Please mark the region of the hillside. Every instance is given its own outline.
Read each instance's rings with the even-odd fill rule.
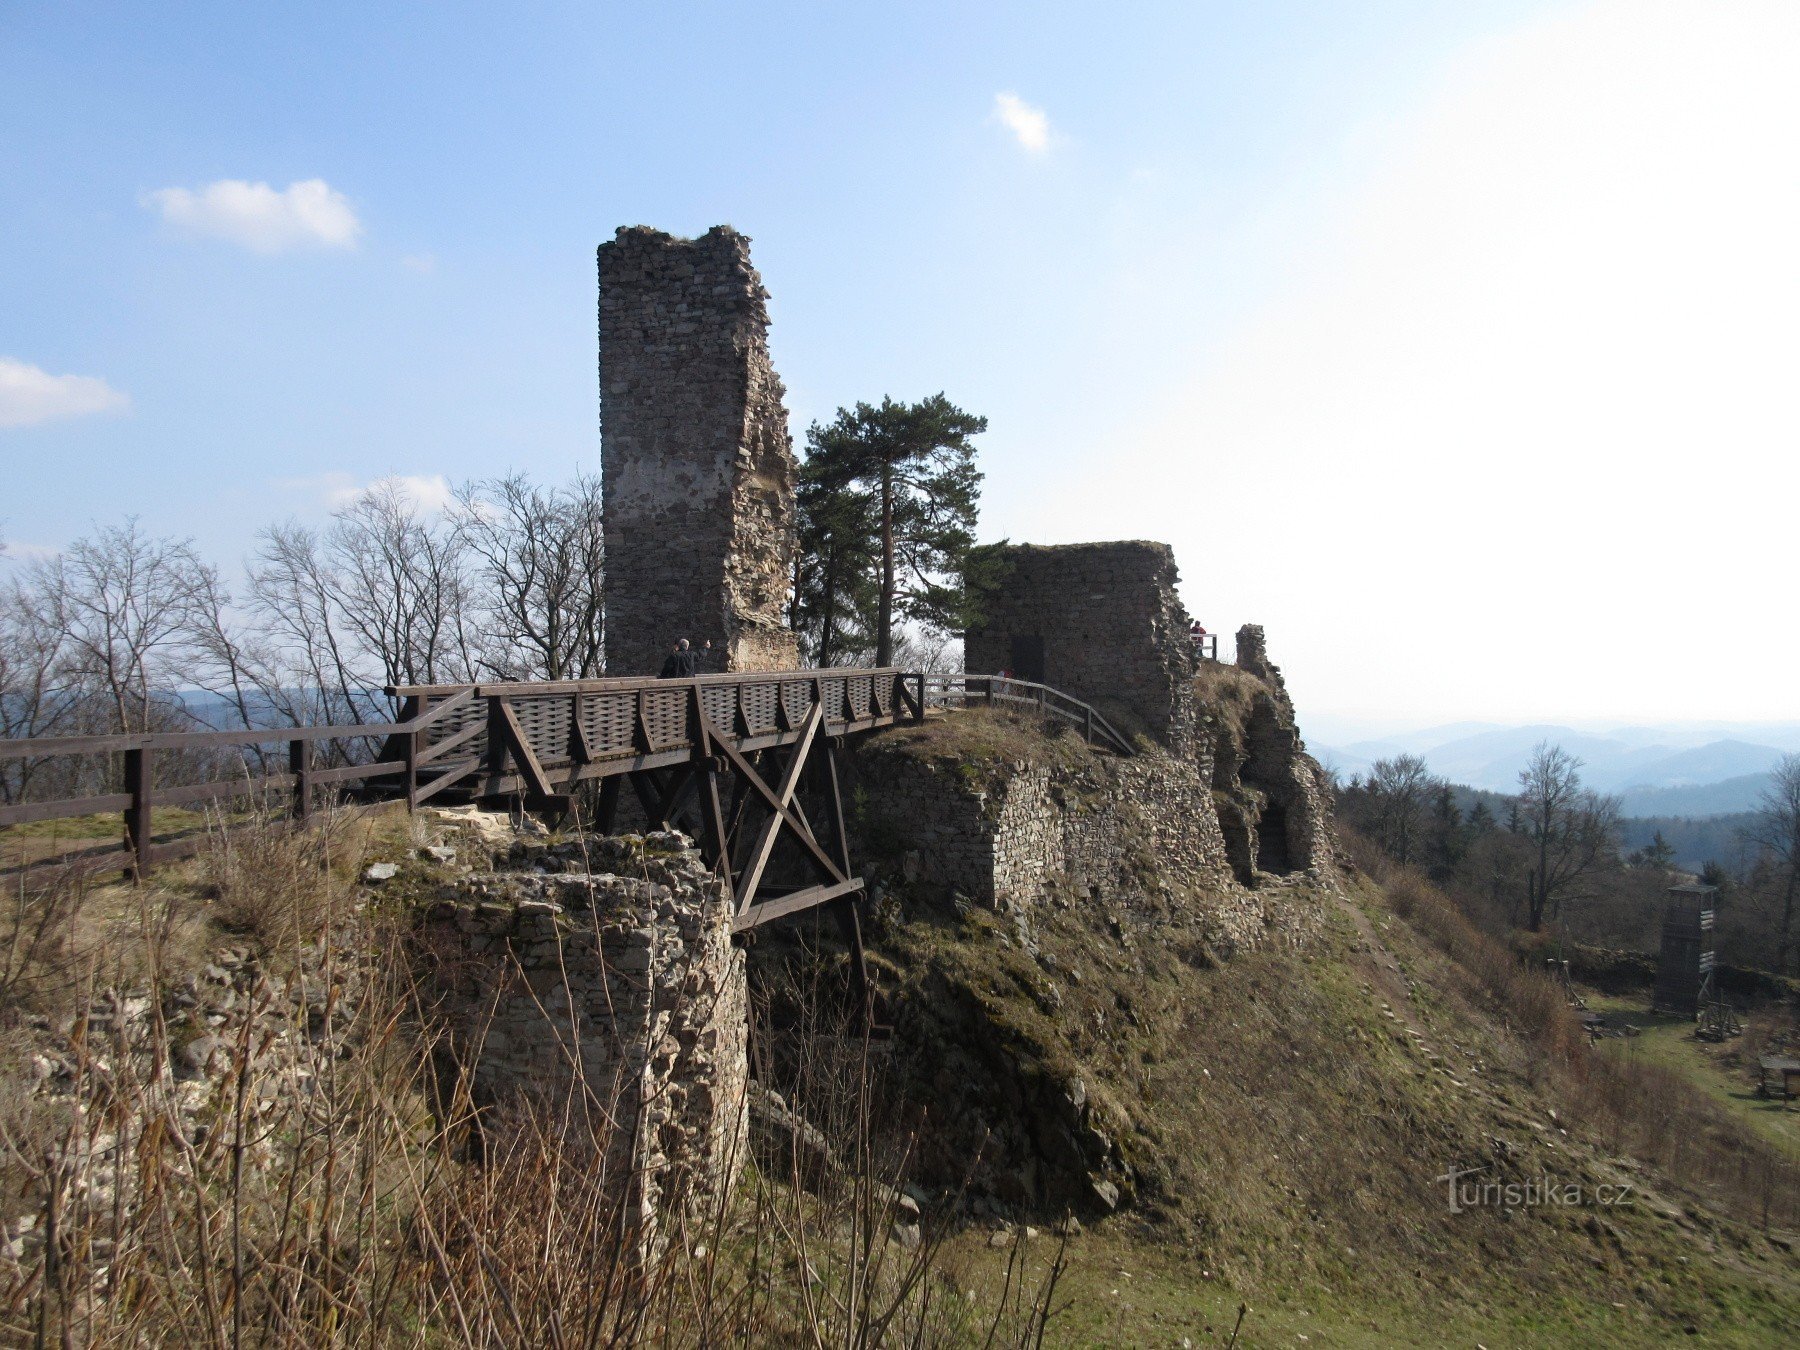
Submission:
[[[1151,869],[1134,889],[1049,891],[1028,914],[1003,915],[910,892],[897,856],[872,860],[887,880],[873,939],[884,1013],[895,1027],[887,1068],[894,1116],[915,1126],[914,1175],[942,1205],[961,1190],[974,1227],[959,1250],[979,1267],[987,1260],[984,1233],[1009,1224],[1052,1228],[1067,1209],[1087,1228],[1069,1244],[1066,1287],[1080,1292],[1061,1329],[1069,1344],[1223,1335],[1243,1299],[1253,1345],[1305,1333],[1328,1343],[1437,1345],[1460,1336],[1494,1345],[1546,1338],[1628,1346],[1701,1332],[1711,1344],[1764,1344],[1800,1306],[1800,1273],[1788,1236],[1755,1232],[1740,1197],[1667,1176],[1623,1148],[1617,1120],[1584,1101],[1579,1086],[1588,1052],[1568,1010],[1536,984],[1511,985],[1513,962],[1457,929],[1462,963],[1412,925],[1422,905],[1417,889],[1391,892],[1368,878],[1259,880],[1270,940],[1235,949],[1220,943],[1214,912],[1231,899]],[[1587,1203],[1450,1212],[1444,1176],[1461,1168],[1513,1184],[1544,1177],[1583,1190]],[[922,756],[950,749],[977,775],[1037,754],[1029,726],[1013,722],[984,765],[981,739],[949,726],[912,734]],[[793,939],[758,949],[758,964],[799,959]],[[1630,1204],[1594,1204],[1600,1187],[1630,1192]]]
[[[642,877],[694,866],[675,835],[599,842],[484,813],[425,811],[304,834],[252,832],[165,873],[145,892],[108,884],[83,895],[74,966],[120,982],[119,994],[15,986],[4,1111],[9,1206],[0,1284],[15,1300],[5,1335],[29,1341],[29,1294],[46,1280],[40,1175],[28,1146],[79,1099],[101,1104],[120,1132],[73,1156],[84,1175],[59,1223],[78,1222],[58,1304],[78,1323],[124,1251],[138,1292],[95,1343],[143,1343],[131,1327],[168,1327],[167,1343],[190,1343],[234,1315],[221,1290],[246,1280],[249,1343],[548,1343],[575,1318],[614,1336],[682,1345],[854,1340],[945,1345],[1014,1344],[1064,1345],[1225,1344],[1435,1345],[1773,1343],[1800,1310],[1794,1181],[1712,1101],[1624,1055],[1594,1055],[1556,990],[1486,942],[1414,875],[1357,870],[1336,843],[1305,871],[1188,870],[1148,835],[1080,878],[1050,874],[1029,902],[1000,909],[918,883],[924,837],[866,839],[859,859],[877,891],[865,916],[884,1038],[865,1043],[843,1004],[845,954],[835,926],[815,920],[764,929],[750,950],[754,1158],[732,1195],[640,1282],[609,1224],[604,1174],[558,1126],[479,1148],[432,1084],[437,1047],[408,1028],[428,1003],[402,960],[453,896],[487,910],[503,885],[583,885],[577,866]],[[1033,720],[977,711],[878,736],[890,753],[941,766],[974,797],[1041,764],[1064,813],[1131,828],[1135,805],[1096,799],[1119,766]],[[1271,749],[1270,688],[1243,671],[1217,672],[1205,686],[1222,811],[1267,810],[1275,778],[1235,777]],[[837,1160],[786,1174],[772,1118]],[[1449,1174],[1498,1188],[1451,1207]],[[136,1140],[129,1185],[114,1162],[118,1138]],[[243,1253],[219,1246],[241,1210]]]

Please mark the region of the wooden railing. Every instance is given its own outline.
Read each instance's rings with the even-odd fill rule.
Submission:
[[[546,796],[577,782],[681,764],[702,753],[709,739],[724,741],[743,754],[795,742],[815,705],[822,710],[818,732],[834,738],[925,716],[924,675],[889,669],[827,669],[706,675],[685,679],[635,679],[487,684],[470,686],[394,686],[387,692],[402,699],[410,730],[395,733],[383,755],[404,766],[406,798],[415,805],[459,782],[483,797],[518,793]]]
[[[936,677],[885,667],[707,675],[677,680],[639,679],[392,687],[386,692],[403,700],[403,715],[393,723],[0,740],[0,759],[121,756],[107,775],[123,790],[0,806],[0,826],[119,813],[127,871],[142,877],[152,864],[195,852],[198,838],[154,843],[154,813],[173,806],[276,798],[291,817],[304,820],[314,811],[322,789],[363,784],[365,794],[417,806],[456,786],[478,799],[515,795],[538,801],[561,799],[576,783],[741,757],[818,737],[835,738],[924,718],[929,710],[984,704],[1028,708],[1078,727],[1087,742],[1130,756],[1133,744],[1090,705],[1042,684],[991,676]],[[179,785],[158,783],[157,756],[284,744],[287,748],[287,772],[260,772],[247,755],[237,759],[227,776]],[[314,762],[319,742],[374,737],[384,743],[375,761],[322,767]],[[110,852],[106,845],[77,856]]]
[[[1096,708],[1047,685],[997,675],[924,676],[925,699],[928,707],[954,708],[975,705],[1022,707],[1036,710],[1041,716],[1059,719],[1079,728],[1087,744],[1103,746],[1125,756],[1134,755],[1134,746]]]
[[[405,773],[407,765],[383,760],[321,768],[314,763],[314,747],[321,741],[428,734],[433,722],[470,703],[472,696],[441,701],[428,712],[404,722],[196,732],[173,732],[0,740],[0,761],[27,758],[56,759],[101,755],[122,757],[117,778],[124,791],[0,806],[0,826],[114,813],[121,815],[128,871],[141,876],[156,862],[192,854],[200,842],[195,838],[159,845],[153,843],[154,812],[159,808],[282,796],[289,816],[303,820],[313,812],[318,789]],[[200,750],[278,745],[287,745],[287,772],[257,773],[247,757],[238,762],[230,776],[194,783],[162,786],[156,777],[158,754],[185,754]],[[86,850],[80,857],[107,850]]]
[[[924,676],[892,669],[802,671],[702,676],[685,680],[640,679],[391,688],[388,692],[405,700],[401,718],[392,723],[0,740],[0,760],[120,756],[105,775],[123,790],[0,806],[0,826],[118,813],[127,872],[142,877],[154,863],[189,855],[200,846],[198,837],[154,843],[154,813],[167,807],[277,798],[289,816],[304,821],[316,807],[321,789],[357,784],[376,795],[414,807],[459,784],[476,796],[555,797],[577,782],[683,764],[726,747],[741,754],[796,742],[816,705],[822,710],[814,734],[836,737],[924,717]],[[287,745],[287,772],[261,772],[247,755],[235,760],[226,776],[177,785],[158,782],[158,758],[212,749],[275,746]],[[370,738],[384,742],[379,757],[371,762],[319,767],[313,750],[320,742]],[[65,861],[113,852],[103,845],[62,857]]]

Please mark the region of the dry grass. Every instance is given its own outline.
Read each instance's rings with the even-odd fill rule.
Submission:
[[[1209,661],[1201,663],[1193,682],[1194,691],[1203,709],[1221,712],[1236,726],[1242,727],[1257,696],[1270,694],[1270,690],[1258,677],[1236,666]]]
[[[252,824],[215,822],[195,871],[203,894],[209,899],[211,919],[226,934],[241,938],[263,954],[291,954],[299,943],[316,939],[328,914],[348,911],[366,840],[344,817],[327,812],[314,828],[298,828],[272,815]]]
[[[841,1139],[844,1165],[802,1186],[766,1156],[737,1191],[703,1212],[674,1207],[656,1217],[666,1240],[647,1247],[627,1203],[641,1159],[607,1160],[579,1123],[620,1109],[578,1074],[561,1092],[519,1099],[482,1127],[480,1156],[469,1151],[473,1113],[465,1079],[445,1087],[431,1067],[442,1036],[413,977],[404,916],[372,914],[358,903],[329,838],[274,827],[231,835],[198,870],[223,918],[273,951],[317,944],[311,963],[253,983],[216,1034],[223,1066],[207,1079],[176,1072],[195,1027],[160,997],[179,963],[170,891],[139,890],[138,956],[154,998],[146,1019],[78,1024],[51,1100],[10,1071],[0,1089],[0,1168],[6,1179],[0,1259],[0,1343],[86,1345],[410,1345],[795,1344],[1039,1344],[1055,1280],[1009,1289],[997,1306],[973,1304],[942,1265],[941,1230],[928,1222],[916,1247],[890,1241],[905,1150],[879,1144],[865,1045],[836,1028],[788,1029],[790,1098]]]
[[[1764,1229],[1800,1227],[1800,1166],[1706,1096],[1686,1076],[1636,1057],[1596,1053],[1570,1006],[1566,990],[1474,924],[1452,900],[1416,870],[1389,863],[1373,849],[1352,840],[1361,866],[1380,882],[1393,909],[1447,954],[1534,1049],[1536,1071],[1573,1118],[1611,1150],[1643,1159],[1733,1217]]]

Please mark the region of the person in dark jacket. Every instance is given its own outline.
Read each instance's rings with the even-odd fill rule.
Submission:
[[[660,678],[692,678],[697,672],[696,658],[690,647],[688,640],[684,638],[678,641],[666,659],[660,672]]]

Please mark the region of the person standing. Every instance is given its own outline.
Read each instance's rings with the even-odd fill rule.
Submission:
[[[691,678],[697,673],[696,658],[687,639],[683,638],[678,641],[666,659],[660,673],[660,678],[669,679]]]

